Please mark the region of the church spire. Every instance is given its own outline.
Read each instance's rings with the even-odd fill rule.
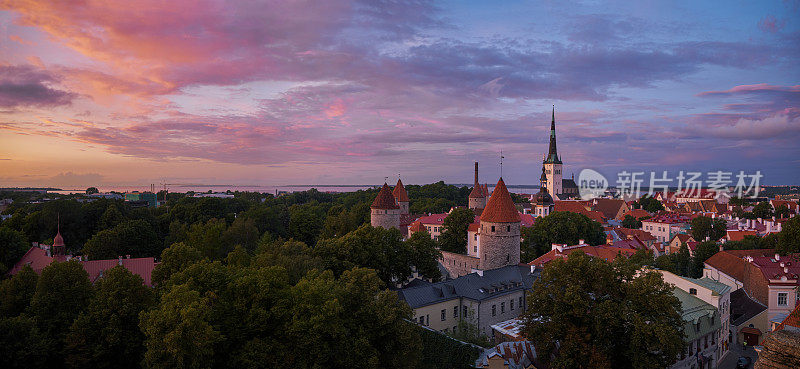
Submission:
[[[561,164],[560,158],[558,157],[556,143],[555,125],[554,108],[554,104],[553,107],[551,123],[550,138],[548,155],[545,159],[544,164]]]

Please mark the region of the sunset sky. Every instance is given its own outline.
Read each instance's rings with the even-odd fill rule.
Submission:
[[[176,183],[234,184],[377,184],[400,173],[405,183],[471,183],[473,160],[481,161],[483,181],[497,181],[500,150],[505,155],[504,177],[509,184],[537,184],[547,144],[551,109],[555,104],[559,152],[564,162],[565,177],[589,167],[614,178],[619,170],[763,171],[765,184],[800,184],[800,1],[595,1],[425,2],[327,1],[40,1],[0,0],[0,186],[71,186]]]

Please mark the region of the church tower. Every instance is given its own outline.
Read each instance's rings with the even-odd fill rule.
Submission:
[[[502,178],[500,178],[480,217],[479,238],[480,242],[479,269],[484,270],[496,269],[509,265],[517,265],[520,261],[520,234],[521,218],[518,212]]]
[[[66,255],[66,250],[64,241],[62,236],[60,232],[60,214],[59,217],[57,229],[57,233],[53,240],[53,244],[51,247],[51,256],[62,255]]]
[[[553,211],[554,207],[553,197],[548,193],[547,184],[547,178],[545,172],[544,165],[542,168],[542,173],[540,179],[540,191],[532,197],[531,201],[534,216],[539,217],[544,217],[548,215]]]
[[[553,108],[550,134],[549,149],[548,153],[543,162],[547,181],[547,190],[551,195],[556,196],[562,194],[562,163],[560,158],[557,153],[555,128],[554,107]]]
[[[371,210],[371,225],[374,227],[382,227],[386,229],[395,228],[399,229],[400,217],[400,207],[397,203],[393,194],[387,183],[385,182],[378,195],[370,206]]]

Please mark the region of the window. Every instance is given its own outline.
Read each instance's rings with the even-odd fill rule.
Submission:
[[[477,255],[478,249],[477,245],[476,244],[474,247],[474,253],[476,253]]]
[[[492,305],[492,311],[491,315],[494,316],[496,316],[496,305]]]
[[[523,297],[519,297],[519,306],[524,309],[523,302]]]
[[[468,316],[467,312],[467,308],[468,307],[464,306],[463,307],[462,317],[466,317],[465,318]]]
[[[478,237],[477,232],[474,236],[474,240],[477,241]]]
[[[495,226],[491,226],[491,232],[495,232]]]
[[[510,232],[510,226],[511,225],[507,226],[507,232]]]
[[[514,301],[512,298],[510,301],[510,310],[512,310],[513,312],[514,308]]]
[[[689,290],[689,294],[693,295],[697,295],[697,290],[694,288],[690,288]]]
[[[453,309],[453,317],[456,318],[458,317],[458,306],[455,306]]]
[[[505,313],[505,302],[501,302],[500,307],[501,305],[501,314],[504,313]]]
[[[419,319],[419,324],[424,325],[425,323],[425,318],[424,316],[420,316]]]
[[[784,306],[787,305],[787,298],[788,294],[786,293],[778,293],[778,300],[777,304],[780,306]]]
[[[443,309],[441,311],[441,321],[445,321],[446,319],[446,311],[447,310]]]
[[[426,324],[424,325],[428,325],[430,324],[429,315],[426,315]]]

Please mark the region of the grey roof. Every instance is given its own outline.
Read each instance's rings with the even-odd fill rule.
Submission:
[[[457,278],[420,287],[405,288],[398,291],[400,298],[407,302],[412,309],[462,297],[477,301],[481,301],[524,289],[530,289],[534,281],[538,278],[540,271],[530,272],[530,266],[519,266],[513,265],[496,269],[483,271],[483,276],[472,273]]]
[[[699,279],[687,277],[680,277],[689,281],[709,289],[718,295],[723,295],[729,291],[731,287],[723,283],[714,280],[707,277],[704,277]]]
[[[749,297],[743,289],[738,289],[730,294],[730,313],[731,325],[738,326],[767,309],[767,307]]]
[[[578,187],[576,183],[575,183],[573,179],[562,179],[562,188],[573,188],[577,189]]]

